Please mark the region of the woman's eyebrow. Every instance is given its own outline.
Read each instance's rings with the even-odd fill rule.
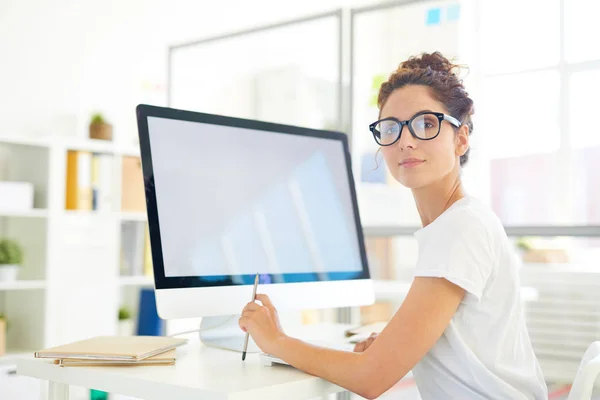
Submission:
[[[428,112],[435,112],[429,109],[425,109],[423,110],[422,110],[414,114],[413,116],[419,114],[419,113]]]
[[[429,109],[424,109],[419,111],[418,111],[414,113],[411,117],[411,118],[418,114],[428,112],[435,112]],[[380,119],[395,118],[399,120],[401,120],[401,119],[395,116],[391,115],[386,117],[380,116]]]

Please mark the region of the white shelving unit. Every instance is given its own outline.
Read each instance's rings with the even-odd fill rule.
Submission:
[[[5,313],[9,324],[7,335],[7,354],[0,357],[0,364],[5,364],[23,354],[30,354],[34,350],[96,335],[117,334],[117,310],[123,302],[135,310],[136,292],[140,287],[153,287],[153,278],[145,276],[120,277],[121,224],[125,222],[146,224],[146,214],[142,212],[121,212],[121,169],[123,158],[129,156],[139,156],[139,150],[133,145],[124,145],[108,141],[79,138],[55,137],[30,137],[9,135],[0,137],[0,179],[32,182],[35,188],[34,209],[22,212],[0,212],[0,237],[7,236],[16,238],[24,248],[25,259],[16,282],[0,282],[0,313]],[[112,208],[106,212],[65,210],[66,175],[67,153],[71,149],[111,155],[113,162]]]
[[[123,221],[133,221],[146,222],[147,220],[147,215],[146,213],[126,212],[123,212],[119,213],[119,218]]]
[[[27,211],[0,211],[0,217],[14,217],[35,218],[44,218],[48,217],[48,211],[44,209],[34,209]]]
[[[44,289],[46,286],[46,282],[43,280],[19,280],[15,282],[0,282],[0,291],[12,291],[23,290]]]
[[[154,287],[154,281],[152,277],[144,276],[125,276],[120,278],[118,283],[122,286],[131,286],[150,287]]]

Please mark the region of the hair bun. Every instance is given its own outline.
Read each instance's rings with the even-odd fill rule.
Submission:
[[[438,51],[431,53],[423,53],[418,56],[413,56],[401,63],[398,69],[408,69],[412,70],[419,69],[424,70],[429,69],[435,71],[451,74],[453,69],[459,66],[452,63]]]

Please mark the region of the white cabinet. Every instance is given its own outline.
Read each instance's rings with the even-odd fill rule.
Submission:
[[[9,354],[22,353],[30,354],[38,349],[92,336],[117,333],[118,307],[126,300],[133,309],[137,300],[136,291],[141,286],[153,286],[152,278],[147,276],[120,277],[121,245],[121,225],[126,221],[143,225],[147,222],[145,213],[121,212],[121,165],[124,157],[140,155],[136,147],[120,147],[118,143],[80,138],[0,136],[0,180],[31,182],[34,186],[34,208],[30,210],[0,210],[0,237],[15,238],[24,248],[24,261],[19,271],[18,280],[13,282],[0,282],[0,314],[5,314],[8,320],[7,349]],[[106,155],[113,161],[110,192],[113,197],[109,208],[98,211],[65,210],[66,174],[67,156],[68,150],[78,150]],[[0,356],[0,365],[11,365],[11,355]],[[1,379],[16,383],[20,381],[14,377],[6,378],[5,373]],[[10,398],[2,392],[0,398]],[[22,395],[18,398],[36,398]],[[0,384],[0,391],[7,386]]]

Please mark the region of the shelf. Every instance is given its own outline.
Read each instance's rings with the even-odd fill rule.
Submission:
[[[74,216],[89,217],[100,218],[105,217],[112,218],[116,218],[122,221],[138,221],[143,222],[147,221],[147,216],[145,212],[115,212],[107,211],[85,210],[64,210],[65,215]],[[2,215],[0,212],[0,216]]]
[[[115,153],[115,144],[111,141],[97,139],[77,138],[72,138],[69,140],[62,140],[58,143],[63,146],[68,150],[77,150],[93,152],[98,153]]]
[[[140,157],[140,150],[139,146],[135,146],[131,145],[131,146],[122,147],[117,150],[117,153],[123,156],[131,156]]]
[[[85,210],[63,210],[65,216],[77,216],[85,218],[113,218],[117,217],[117,213],[109,211]]]
[[[78,150],[102,153],[116,153],[116,149],[115,144],[111,141],[96,139],[92,139],[80,137],[69,137],[51,136],[37,137],[19,136],[14,135],[10,136],[0,136],[0,144],[5,144],[20,145],[40,147],[56,147],[63,148],[67,150]]]
[[[18,281],[6,282],[0,282],[0,291],[25,290],[44,289],[46,286],[46,282],[43,280],[16,280]]]
[[[6,136],[0,136],[0,144],[21,145],[26,146],[43,147],[47,148],[54,147],[61,148],[67,150],[77,150],[101,153],[116,154],[126,156],[140,156],[140,151],[139,146],[133,145],[117,146],[113,141],[80,137],[42,136],[44,137],[8,135]]]
[[[40,137],[30,136],[32,137],[24,136],[20,136],[12,135],[10,136],[0,136],[0,144],[5,144],[20,145],[38,147],[48,147],[51,145],[51,141],[46,137]]]
[[[123,221],[138,221],[143,222],[147,221],[147,216],[146,212],[121,212],[120,215],[120,219]]]
[[[7,349],[6,354],[0,356],[0,365],[12,365],[16,364],[17,360],[21,358],[31,358],[36,350],[16,349]]]
[[[145,276],[121,276],[119,279],[119,284],[122,286],[135,286],[154,287],[154,282],[153,277]]]
[[[48,210],[44,209],[31,209],[33,210],[18,211],[14,211],[8,210],[6,211],[0,210],[0,217],[17,217],[22,218],[20,217],[29,218],[44,218],[48,217]]]

